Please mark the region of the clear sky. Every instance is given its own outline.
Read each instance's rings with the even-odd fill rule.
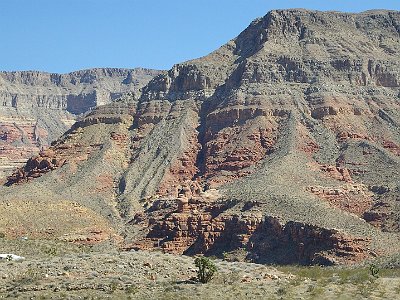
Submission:
[[[120,67],[131,68],[140,66],[149,68],[168,69],[176,63],[206,55],[239,34],[253,19],[263,16],[271,9],[300,7],[321,10],[333,10],[355,12],[379,8],[400,10],[400,0],[383,0],[379,1],[363,0],[248,0],[0,0],[0,70],[37,70],[63,73],[81,69],[96,67]]]

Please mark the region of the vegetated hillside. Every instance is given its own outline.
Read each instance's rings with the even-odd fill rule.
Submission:
[[[255,21],[236,38],[207,56],[176,65],[166,73],[155,77],[143,89],[139,101],[129,96],[94,110],[39,156],[30,159],[25,166],[8,179],[7,186],[0,191],[1,206],[13,219],[3,218],[0,225],[9,236],[27,234],[93,244],[115,235],[127,249],[160,249],[173,253],[222,255],[244,249],[248,260],[266,263],[338,264],[353,262],[399,250],[400,114],[400,13],[396,11],[370,11],[358,14],[296,10],[276,10]],[[56,216],[65,214],[68,203],[82,214],[71,213],[69,221],[57,222]],[[43,218],[42,222],[30,221],[31,208],[22,204],[34,201],[36,220]],[[57,207],[51,218],[45,213],[49,206]]]
[[[101,68],[78,71],[66,74],[58,74],[33,71],[0,72],[0,176],[2,177],[18,166],[22,166],[28,158],[35,154],[44,146],[48,146],[50,142],[60,137],[75,121],[77,116],[100,105],[109,103],[127,93],[138,94],[139,89],[149,82],[154,76],[160,74],[160,71],[139,68],[135,69]]]

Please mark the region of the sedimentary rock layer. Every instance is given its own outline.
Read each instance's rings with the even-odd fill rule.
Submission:
[[[87,112],[95,107],[109,103],[127,93],[132,93],[133,97],[139,94],[139,89],[143,86],[153,77],[159,73],[159,71],[144,69],[124,69],[108,68],[106,69],[94,69],[78,71],[66,74],[58,74],[32,71],[0,72],[0,176],[19,166],[31,156],[37,154],[43,147],[47,147],[51,142],[62,135],[75,121],[77,116]]]
[[[243,249],[250,260],[286,263],[348,263],[399,250],[398,206],[400,174],[400,159],[398,151],[400,143],[400,63],[400,13],[395,11],[372,11],[356,14],[299,10],[276,10],[253,22],[239,36],[205,57],[175,65],[172,69],[153,78],[136,98],[132,95],[91,111],[49,148],[54,155],[42,154],[8,178],[8,186],[0,190],[1,199],[8,201],[22,196],[32,200],[45,190],[41,197],[50,201],[71,199],[103,216],[124,240],[127,248],[159,248],[167,252],[217,254]]]

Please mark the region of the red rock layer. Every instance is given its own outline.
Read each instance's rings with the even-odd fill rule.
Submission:
[[[190,185],[192,185],[198,181],[191,181],[199,171],[197,164],[197,156],[200,150],[201,146],[197,141],[197,135],[194,131],[189,137],[187,142],[188,148],[186,148],[184,152],[174,160],[164,176],[158,188],[158,195],[171,195],[177,196],[177,191],[181,185],[186,185],[187,182]]]
[[[346,168],[333,166],[331,165],[321,165],[320,168],[320,170],[324,172],[325,175],[329,177],[340,181],[344,181],[349,183],[353,182],[352,181],[349,170]]]
[[[32,121],[22,121],[17,119],[15,122],[2,122],[0,125],[0,171],[4,171],[4,177],[14,171],[16,167],[22,166],[26,161],[26,160],[39,152],[42,145],[47,140],[47,132],[43,129],[37,126],[36,122]]]
[[[339,142],[343,142],[349,139],[357,139],[372,140],[369,136],[360,133],[340,132],[337,136],[337,138]]]
[[[385,140],[384,140],[382,144],[384,148],[388,149],[390,151],[394,154],[398,156],[400,156],[400,146],[391,141]]]
[[[289,222],[283,225],[274,217],[262,218],[260,214],[232,215],[221,214],[231,203],[207,203],[192,199],[188,201],[181,201],[177,212],[168,214],[158,213],[154,211],[147,218],[144,214],[137,222],[150,229],[146,238],[128,247],[130,249],[161,249],[165,252],[179,254],[220,254],[225,251],[243,248],[248,251],[248,258],[254,261],[267,262],[316,264],[333,264],[345,261],[349,263],[359,261],[371,255],[368,251],[369,240],[363,238],[359,239],[342,234],[335,230],[330,230],[296,222]],[[243,209],[250,209],[258,203],[253,204]]]
[[[40,152],[38,156],[34,156],[29,159],[25,166],[16,170],[12,175],[8,177],[6,185],[16,184],[26,182],[34,178],[40,177],[44,174],[56,169],[67,163],[75,164],[86,160],[92,152],[100,147],[100,145],[92,145],[84,146],[78,143],[67,144],[61,143],[59,145],[53,146],[46,150]]]
[[[258,108],[245,108],[243,105],[242,108],[232,108],[221,111],[216,111],[209,114],[206,123],[206,128],[203,147],[204,155],[204,177],[213,185],[217,185],[228,182],[251,173],[250,167],[255,165],[272,151],[277,138],[280,117],[272,112],[268,112]]]
[[[307,188],[308,192],[309,191],[321,199],[328,202],[331,205],[345,211],[356,214],[357,216],[362,217],[366,211],[370,209],[372,205],[372,199],[371,195],[367,193],[361,188],[356,185],[348,185],[350,186],[336,187],[332,187],[312,186]]]

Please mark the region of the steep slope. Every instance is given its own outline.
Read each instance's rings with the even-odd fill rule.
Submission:
[[[7,72],[0,72],[0,175],[6,173],[25,162],[31,156],[38,153],[41,148],[47,146],[52,141],[59,137],[74,123],[77,116],[97,106],[109,103],[127,93],[138,94],[140,88],[149,82],[159,71],[138,68],[133,70],[127,69],[105,68],[103,69],[93,69],[78,71],[66,74],[58,74],[33,71]]]
[[[128,248],[160,248],[168,252],[193,254],[202,253],[219,255],[242,247],[248,252],[248,259],[261,262],[335,264],[355,261],[399,250],[398,211],[400,156],[399,106],[400,94],[400,13],[393,11],[372,11],[356,14],[299,10],[276,10],[255,21],[236,38],[208,56],[174,66],[171,70],[154,78],[143,89],[139,101],[129,96],[94,110],[79,122],[47,151],[29,161],[27,165],[14,174],[0,193],[4,206],[19,198],[47,202],[72,201],[108,219],[111,227],[124,238]]]

